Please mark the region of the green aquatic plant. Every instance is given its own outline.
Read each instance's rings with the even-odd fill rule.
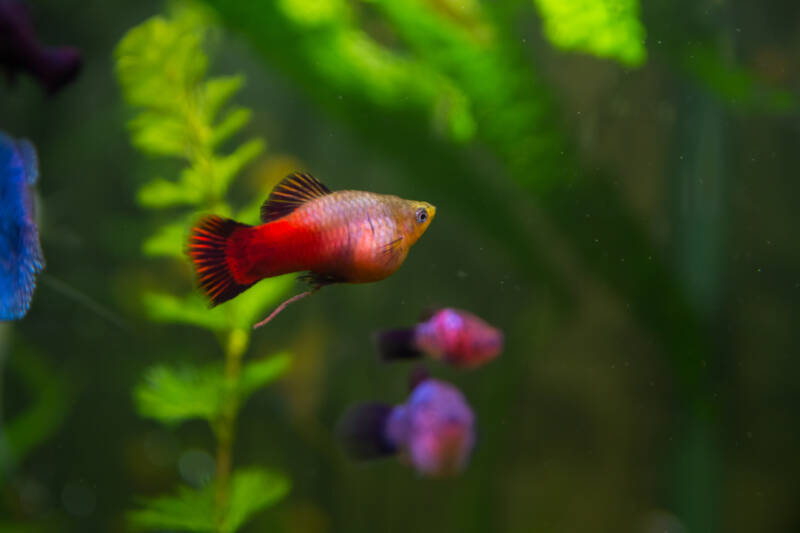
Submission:
[[[129,31],[115,49],[116,71],[126,103],[137,112],[128,124],[134,146],[147,155],[177,158],[186,164],[177,179],[155,178],[140,186],[138,200],[143,208],[179,213],[174,220],[164,223],[143,245],[143,254],[188,264],[183,252],[185,236],[198,211],[235,215],[247,219],[257,214],[257,203],[235,211],[225,198],[230,185],[243,168],[263,151],[264,143],[258,139],[248,141],[226,154],[221,147],[249,121],[251,111],[228,103],[244,82],[243,76],[207,77],[208,59],[204,47],[212,20],[207,12],[191,4],[175,4],[168,16],[155,16]],[[202,367],[159,365],[148,370],[133,392],[139,414],[170,426],[192,419],[207,420],[217,440],[215,480],[198,490],[182,486],[174,495],[141,501],[139,509],[128,514],[129,522],[135,528],[233,532],[254,513],[281,498],[289,489],[289,481],[281,474],[257,468],[232,471],[232,453],[237,413],[250,394],[272,382],[288,368],[289,355],[281,354],[244,363],[243,358],[249,344],[252,323],[265,307],[274,304],[292,281],[285,277],[264,281],[226,306],[210,309],[200,295],[145,291],[142,302],[147,316],[154,321],[192,325],[213,332],[220,341],[225,364]]]
[[[639,19],[639,0],[533,0],[543,20],[545,34],[552,44],[565,50],[589,53],[599,57],[615,59],[626,65],[635,67],[643,64],[646,59],[645,38],[644,26]]]
[[[46,441],[58,430],[67,414],[71,399],[70,391],[62,379],[55,373],[46,360],[29,348],[18,349],[13,355],[4,345],[7,341],[10,326],[0,323],[0,379],[11,375],[18,380],[31,399],[22,411],[7,419],[3,415],[7,414],[0,411],[0,418],[2,425],[0,429],[0,483],[38,447]],[[0,393],[4,385],[0,380]]]

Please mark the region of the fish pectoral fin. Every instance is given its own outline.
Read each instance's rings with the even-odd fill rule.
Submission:
[[[402,242],[403,238],[404,237],[400,236],[387,243],[382,247],[381,251],[381,255],[387,264],[392,262],[396,259],[399,254],[402,254]]]
[[[297,278],[299,281],[307,283],[314,287],[322,287],[336,283],[340,283],[346,281],[342,278],[331,274],[308,271]]]
[[[272,191],[268,198],[261,207],[261,220],[266,223],[283,217],[307,202],[331,193],[327,187],[311,175],[295,172],[282,180]]]

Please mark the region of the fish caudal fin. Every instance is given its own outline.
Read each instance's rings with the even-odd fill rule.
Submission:
[[[422,353],[415,347],[415,332],[414,328],[385,330],[378,333],[376,337],[376,341],[381,358],[385,361],[389,361],[401,359],[415,359],[421,357]]]
[[[386,425],[393,408],[384,404],[365,404],[351,407],[341,419],[338,428],[339,437],[347,454],[354,459],[364,460],[377,458],[391,455],[396,452],[396,447],[388,439],[386,435]]]
[[[229,261],[231,236],[239,229],[249,228],[251,226],[217,216],[209,216],[200,220],[191,231],[188,247],[188,253],[198,276],[199,285],[210,300],[212,307],[231,299],[252,286],[253,282],[243,284],[236,281]]]

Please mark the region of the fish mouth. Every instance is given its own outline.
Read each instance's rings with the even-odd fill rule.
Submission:
[[[429,204],[427,206],[426,205],[428,213],[429,219],[431,222],[435,216],[436,212],[436,207],[433,205]]]

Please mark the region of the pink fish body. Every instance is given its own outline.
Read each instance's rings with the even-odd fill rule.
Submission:
[[[388,360],[420,357],[426,355],[456,367],[465,368],[474,368],[482,365],[497,357],[501,353],[504,343],[503,333],[480,318],[466,311],[450,308],[446,308],[437,311],[427,320],[418,324],[412,328],[389,330],[380,333],[378,337],[378,345],[384,359]]]

